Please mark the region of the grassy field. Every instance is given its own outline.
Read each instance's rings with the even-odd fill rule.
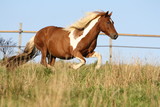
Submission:
[[[100,70],[94,71],[94,64],[84,66],[78,70],[74,70],[68,67],[68,63],[66,63],[59,61],[61,62],[56,63],[55,69],[57,70],[53,72],[49,69],[45,68],[39,64],[29,63],[22,66],[18,68],[14,71],[7,72],[4,67],[0,67],[0,107],[160,107],[160,66],[147,65],[143,65],[139,63],[132,64],[126,65],[128,64],[111,64],[113,65],[107,64],[103,65]]]

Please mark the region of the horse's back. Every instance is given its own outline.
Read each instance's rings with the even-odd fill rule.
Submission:
[[[57,31],[58,30],[62,30],[64,28],[60,27],[52,26],[49,26],[45,27],[41,29],[37,32],[36,36],[42,35],[45,36],[46,35],[47,37],[47,35]]]
[[[55,35],[56,37],[56,32],[60,31],[61,30],[62,32],[63,28],[54,26],[48,26],[46,27],[41,29],[37,32],[34,40],[35,44],[39,43],[43,43],[41,42],[45,43],[53,36]]]

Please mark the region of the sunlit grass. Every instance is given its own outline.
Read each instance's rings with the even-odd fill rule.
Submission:
[[[160,103],[160,67],[151,65],[141,65],[140,63],[130,64],[104,64],[100,70],[94,71],[94,64],[84,66],[77,70],[73,70],[67,66],[70,64],[59,61],[55,66],[55,72],[40,65],[41,64],[29,63],[24,65],[20,67],[13,71],[8,72],[4,67],[0,67],[0,106],[3,107],[109,107],[154,107],[158,107]]]

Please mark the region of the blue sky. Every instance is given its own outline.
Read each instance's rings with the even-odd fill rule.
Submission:
[[[83,17],[85,12],[94,11],[98,10],[109,11],[108,10],[113,12],[112,18],[115,23],[115,27],[118,33],[144,34],[153,34],[160,35],[160,0],[94,0],[87,0],[89,1],[83,0],[54,0],[1,0],[0,5],[0,30],[19,30],[19,23],[22,22],[23,24],[23,30],[30,30],[36,31],[46,26],[50,26],[51,25],[64,27],[71,24],[80,18]],[[158,59],[160,56],[160,50],[136,49],[113,48],[113,53],[116,60],[125,60],[129,61],[137,57],[144,60],[151,60],[156,61],[153,59]],[[160,38],[151,38],[129,37],[124,37],[120,36],[116,41],[112,41],[114,45],[122,45],[145,46],[155,46],[160,47]],[[103,62],[108,61],[108,48],[98,48],[95,50],[103,54]],[[4,34],[0,33],[0,36],[6,38],[11,38],[11,36],[16,43],[18,39],[18,34]],[[32,34],[23,34],[22,45],[25,45],[28,40],[34,35]],[[99,38],[98,44],[107,45],[108,43],[108,37],[104,36]]]

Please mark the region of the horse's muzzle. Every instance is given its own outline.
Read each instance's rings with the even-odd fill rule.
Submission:
[[[112,34],[111,37],[112,39],[116,40],[118,38],[118,34]]]

